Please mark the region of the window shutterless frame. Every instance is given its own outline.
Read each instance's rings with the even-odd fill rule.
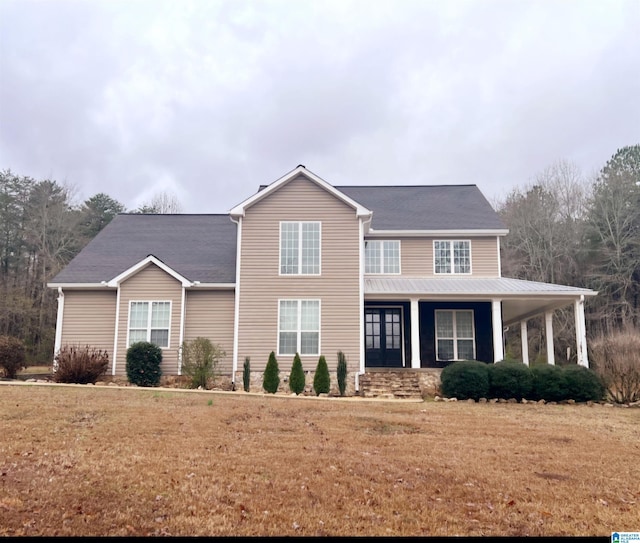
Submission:
[[[471,240],[433,240],[433,273],[436,275],[469,275],[472,273]]]
[[[162,349],[170,348],[172,304],[172,301],[168,300],[130,300],[129,305],[127,329],[127,348],[137,341],[145,341],[153,343],[157,345]]]
[[[279,299],[278,304],[278,345],[277,352],[279,356],[295,355],[296,351],[302,356],[319,356],[321,349],[321,339],[320,335],[321,323],[321,303],[319,299]]]
[[[308,275],[317,276],[321,274],[321,221],[280,221],[279,261],[279,275]]]

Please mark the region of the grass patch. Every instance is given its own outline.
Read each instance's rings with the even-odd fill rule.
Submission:
[[[608,536],[613,531],[637,531],[640,496],[640,444],[636,436],[640,411],[596,405],[481,404],[462,402],[395,403],[350,399],[282,398],[277,396],[200,392],[151,393],[140,389],[3,384],[0,388],[0,536]]]

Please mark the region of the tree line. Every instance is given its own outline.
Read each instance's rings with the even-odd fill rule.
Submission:
[[[572,162],[560,160],[539,173],[524,187],[515,189],[494,206],[510,231],[501,244],[502,275],[506,277],[592,288],[600,294],[586,301],[587,333],[591,338],[630,328],[640,330],[640,144],[619,148],[595,176],[588,178]],[[127,211],[125,206],[104,193],[96,194],[78,205],[73,203],[72,190],[53,180],[36,180],[5,170],[0,172],[0,334],[17,337],[24,341],[30,363],[49,363],[53,355],[57,294],[45,285],[118,213]],[[556,355],[561,359],[576,360],[573,309],[568,308],[555,313]],[[174,196],[162,192],[130,213],[179,213],[182,207]],[[543,357],[546,346],[542,318],[529,322],[529,346],[532,357]],[[519,331],[506,331],[508,356],[520,357]]]

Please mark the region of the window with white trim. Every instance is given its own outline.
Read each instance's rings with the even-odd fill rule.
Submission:
[[[169,337],[171,313],[171,301],[130,301],[129,314],[128,337],[128,346],[141,341],[153,343],[162,348],[169,348]]]
[[[365,243],[365,273],[370,274],[400,274],[400,240],[367,240]]]
[[[436,351],[436,358],[440,361],[463,360],[475,360],[474,312],[471,310],[435,310],[435,317]]]
[[[280,225],[280,275],[320,275],[321,222],[288,222],[282,221]]]
[[[293,355],[297,352],[301,355],[319,355],[320,351],[320,300],[279,300],[278,355]]]
[[[469,240],[444,240],[446,241],[434,240],[434,272],[437,274],[471,274],[471,249]]]

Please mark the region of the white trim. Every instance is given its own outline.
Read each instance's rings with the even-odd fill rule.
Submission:
[[[173,300],[163,300],[155,299],[151,300],[139,299],[130,299],[128,306],[127,329],[126,344],[127,350],[130,346],[130,333],[131,327],[130,323],[131,313],[131,308],[133,303],[146,303],[148,306],[146,333],[146,341],[151,343],[151,333],[152,329],[151,325],[152,315],[152,303],[169,303],[169,325],[167,328],[168,333],[166,346],[162,346],[158,345],[162,350],[171,349],[171,327],[173,315]],[[164,330],[164,328],[154,328],[157,330]]]
[[[434,310],[434,327],[435,349],[436,361],[443,362],[449,362],[463,359],[457,357],[458,353],[458,348],[457,343],[459,339],[465,340],[472,339],[473,345],[473,355],[472,359],[475,359],[477,350],[476,346],[475,325],[475,311],[472,309],[458,308],[454,309],[444,308]],[[452,313],[452,326],[453,336],[450,338],[439,338],[437,330],[437,315],[440,313]],[[457,319],[457,313],[463,313],[461,312],[471,313],[472,334],[471,338],[466,337],[458,338],[456,321]],[[454,358],[450,360],[446,360],[439,358],[438,339],[450,339],[453,341],[454,353]]]
[[[296,309],[297,313],[296,322],[296,351],[301,358],[312,356],[316,357],[320,355],[322,351],[321,346],[321,299],[317,298],[278,298],[277,323],[277,356],[294,356],[296,353],[280,353],[280,315],[282,302],[296,302]],[[302,321],[302,302],[318,302],[318,353],[301,353]],[[291,330],[285,330],[285,332],[294,332]],[[307,332],[312,332],[309,330],[303,330]]]
[[[202,283],[198,281],[194,281],[190,286],[184,288],[193,289],[230,290],[236,289],[236,283]]]
[[[446,237],[450,236],[459,237],[461,236],[468,237],[506,236],[510,232],[506,229],[485,229],[463,230],[454,229],[422,230],[381,230],[369,229],[368,233],[368,237],[438,237]]]
[[[496,238],[497,246],[497,257],[498,273],[498,277],[502,277],[501,256],[501,249],[500,238],[498,237]]]
[[[582,294],[579,300],[575,301],[574,309],[575,315],[576,342],[577,346],[577,364],[589,368],[589,364],[586,337],[585,315],[584,308],[584,297]]]
[[[473,267],[472,269],[473,261],[472,243],[470,239],[432,239],[433,263],[433,275],[436,277],[468,276],[472,275]],[[453,244],[456,243],[469,243],[469,272],[455,272],[454,253],[454,249]],[[450,243],[449,247],[450,253],[450,267],[451,271],[446,273],[438,273],[436,270],[436,254],[435,243],[446,243]]]
[[[359,328],[359,371],[355,373],[355,390],[359,391],[359,374],[365,373],[365,341],[364,334],[365,330],[364,305],[364,294],[365,244],[364,236],[365,222],[371,222],[371,216],[366,220],[360,217],[359,222],[359,236],[360,241],[359,246]]]
[[[179,337],[178,350],[178,375],[182,375],[182,350],[184,338],[185,317],[186,307],[186,291],[183,285],[182,290],[181,306],[180,323]]]
[[[330,184],[308,170],[304,166],[300,165],[293,170],[286,174],[238,205],[232,208],[229,213],[233,217],[245,216],[246,209],[264,198],[299,175],[301,174],[328,192],[354,209],[357,217],[363,217],[370,216],[372,212],[334,187]]]
[[[115,318],[114,337],[113,356],[112,367],[112,375],[116,375],[116,361],[118,344],[119,332],[119,321],[121,289],[119,285],[117,288],[116,303],[116,313]]]
[[[106,281],[103,281],[99,283],[47,283],[47,288],[62,288],[69,289],[73,288],[80,289],[89,289],[104,288],[108,288],[109,286]]]
[[[236,262],[236,286],[234,296],[234,312],[233,335],[232,378],[232,388],[235,389],[235,379],[238,366],[239,324],[240,294],[240,281],[242,234],[242,216],[237,219],[230,219],[237,224]]]
[[[410,300],[411,335],[411,368],[416,369],[421,368],[420,345],[419,313],[419,299],[413,296]]]
[[[527,320],[520,321],[521,344],[521,348],[522,360],[525,365],[529,366],[528,335]]]
[[[64,293],[62,287],[58,287],[57,310],[56,327],[55,331],[54,352],[54,359],[53,364],[54,370],[57,366],[56,357],[59,352],[61,348],[62,332],[63,328],[64,306]]]
[[[150,255],[107,282],[107,285],[111,287],[115,287],[125,280],[150,264],[154,264],[173,277],[181,283],[183,287],[191,286],[193,283],[152,255]]]

